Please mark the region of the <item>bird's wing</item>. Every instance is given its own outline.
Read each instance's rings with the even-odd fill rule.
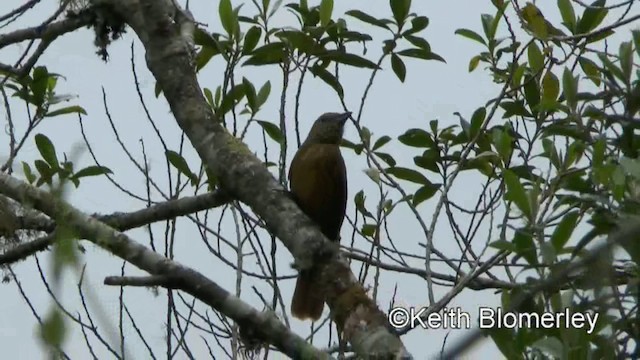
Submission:
[[[326,144],[313,144],[299,149],[292,161],[289,173],[291,191],[301,209],[313,220],[317,223],[325,236],[332,240],[338,240],[341,226],[345,215],[347,198],[347,182],[345,165],[338,146]]]

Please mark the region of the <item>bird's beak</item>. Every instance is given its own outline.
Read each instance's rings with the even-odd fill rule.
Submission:
[[[348,119],[351,116],[352,112],[346,112],[337,116],[336,120],[339,121],[341,125],[344,125],[345,123]]]

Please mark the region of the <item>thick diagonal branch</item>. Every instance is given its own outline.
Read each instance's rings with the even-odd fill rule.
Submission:
[[[267,341],[292,358],[327,358],[326,354],[314,348],[303,339],[289,331],[271,312],[259,312],[200,273],[163,256],[132,240],[127,236],[90,216],[85,214],[47,192],[35,188],[4,173],[0,173],[0,192],[22,203],[29,203],[36,209],[57,220],[57,223],[71,229],[81,238],[86,239],[139,268],[153,275],[161,275],[170,279],[171,287],[183,290],[234,320],[242,327],[249,327],[263,341]]]
[[[345,261],[341,261],[337,251],[310,220],[285,193],[282,187],[258,158],[239,140],[228,133],[213,113],[203,95],[195,74],[195,61],[189,38],[181,36],[179,20],[186,21],[186,17],[173,16],[179,14],[171,1],[143,0],[110,0],[120,14],[133,29],[145,47],[147,64],[157,81],[178,123],[205,164],[215,173],[224,189],[237,199],[246,204],[265,221],[270,231],[278,237],[292,254],[300,268],[310,268],[318,257],[325,259],[320,263],[327,302],[331,309],[334,319],[357,354],[365,357],[404,358],[410,357],[401,341],[387,326],[386,316],[367,295]]]

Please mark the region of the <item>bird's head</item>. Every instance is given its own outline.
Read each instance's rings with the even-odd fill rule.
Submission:
[[[311,129],[305,143],[326,144],[339,144],[342,138],[345,122],[350,116],[352,112],[340,113],[333,113],[329,112],[322,115],[316,120]]]

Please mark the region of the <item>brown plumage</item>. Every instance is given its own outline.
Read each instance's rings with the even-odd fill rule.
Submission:
[[[294,198],[301,210],[315,222],[326,237],[333,241],[338,242],[340,238],[340,229],[345,215],[347,198],[347,181],[345,165],[339,147],[345,123],[351,113],[325,113],[316,120],[306,139],[296,153],[292,161],[289,172],[290,187]],[[292,315],[300,319],[310,319],[314,321],[320,318],[324,305],[324,299],[323,292],[318,284],[319,274],[317,270],[311,269],[299,272],[291,304]]]

